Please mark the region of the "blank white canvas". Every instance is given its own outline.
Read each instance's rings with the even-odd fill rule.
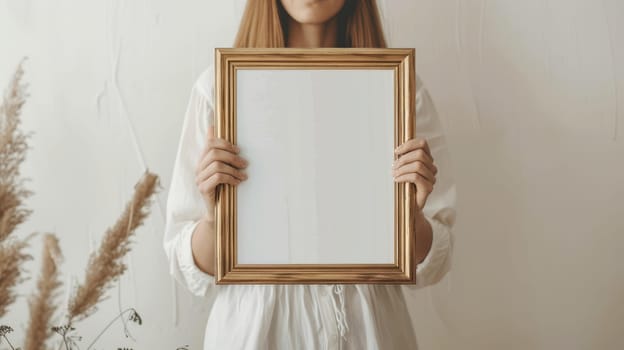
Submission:
[[[281,263],[394,263],[394,185],[392,174],[394,123],[394,75],[392,70],[348,69],[343,70],[293,69],[243,69],[237,71],[237,143],[241,148],[241,155],[250,162],[247,168],[248,179],[239,184],[237,206],[238,264]]]

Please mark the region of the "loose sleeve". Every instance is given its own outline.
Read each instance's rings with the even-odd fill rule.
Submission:
[[[416,268],[416,284],[406,285],[408,289],[417,289],[439,282],[450,269],[454,236],[452,231],[456,216],[456,188],[452,173],[452,165],[445,135],[432,100],[421,79],[417,75],[416,82],[416,136],[427,140],[438,171],[436,175],[436,183],[433,190],[428,197],[422,212],[432,226],[432,243],[430,251],[423,261]]]
[[[199,296],[205,296],[208,291],[215,286],[214,277],[200,270],[194,260],[191,248],[191,237],[201,218],[208,212],[202,197],[195,183],[195,171],[201,152],[205,146],[207,136],[208,126],[213,124],[213,110],[211,96],[213,92],[212,85],[212,68],[208,68],[199,77],[192,88],[183,123],[173,168],[172,177],[166,204],[166,218],[164,238],[164,247],[168,261],[170,274],[193,294]]]

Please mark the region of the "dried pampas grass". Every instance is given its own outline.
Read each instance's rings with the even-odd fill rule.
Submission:
[[[115,224],[106,231],[98,250],[90,255],[86,270],[84,282],[73,290],[69,299],[66,325],[50,327],[51,319],[57,308],[54,301],[58,288],[61,286],[59,264],[62,258],[57,237],[49,233],[44,236],[44,246],[40,276],[37,285],[38,290],[32,294],[29,300],[30,319],[26,333],[25,350],[33,350],[44,349],[48,339],[54,331],[62,336],[66,349],[75,347],[75,336],[69,335],[74,329],[72,323],[90,316],[97,308],[97,304],[103,300],[106,290],[127,270],[123,260],[130,249],[130,238],[149,214],[148,205],[158,186],[158,177],[146,170],[141,180],[136,184],[133,198],[126,206],[122,214]],[[6,314],[8,308],[16,299],[13,289],[22,279],[22,265],[33,257],[25,252],[34,233],[22,240],[11,236],[19,225],[26,221],[32,212],[23,206],[25,199],[33,193],[22,186],[19,167],[25,158],[25,153],[28,148],[27,139],[30,135],[21,133],[19,129],[21,110],[27,96],[25,92],[26,84],[22,83],[24,58],[19,64],[0,106],[0,319]],[[11,327],[0,324],[0,337],[8,342],[6,334],[12,331]],[[140,324],[142,321],[134,309],[127,309],[133,312],[130,319]]]
[[[16,297],[13,288],[19,283],[25,279],[21,277],[23,263],[27,260],[31,260],[32,256],[24,252],[25,248],[28,247],[28,241],[32,234],[24,240],[11,240],[0,244],[0,318],[6,314],[10,305],[14,302]]]
[[[156,191],[159,179],[156,175],[146,171],[143,177],[135,187],[135,192],[133,197],[114,226],[107,230],[98,250],[90,255],[84,283],[77,288],[70,299],[68,307],[68,324],[75,320],[80,320],[88,316],[96,310],[96,304],[102,300],[106,291],[117,278],[125,272],[126,268],[123,258],[130,249],[130,239],[137,227],[141,225],[149,213],[148,206],[150,198]]]
[[[41,273],[37,285],[37,291],[31,297],[29,304],[30,319],[26,333],[26,340],[24,346],[24,350],[44,350],[46,341],[53,333],[50,323],[52,317],[57,307],[54,301],[57,290],[61,285],[59,273],[59,266],[62,256],[59,246],[58,238],[54,234],[48,233],[44,237],[44,246],[42,256]]]
[[[19,167],[25,158],[25,154],[28,147],[26,140],[31,134],[23,134],[19,129],[21,110],[27,96],[25,90],[26,84],[22,83],[24,58],[19,64],[5,93],[0,108],[0,242],[4,241],[15,229],[19,225],[25,221],[32,211],[23,207],[23,201],[33,193],[23,188],[19,176]]]
[[[33,211],[23,208],[23,201],[33,193],[25,189],[19,179],[19,167],[25,158],[25,154],[28,147],[26,140],[31,135],[23,134],[19,129],[21,110],[27,96],[25,90],[26,84],[22,83],[24,58],[19,64],[3,97],[0,107],[0,277],[0,318],[5,315],[9,307],[15,300],[14,287],[23,280],[21,276],[23,263],[33,257],[23,251],[28,245],[28,241],[32,235],[23,240],[8,237],[15,231],[16,227],[23,223]]]

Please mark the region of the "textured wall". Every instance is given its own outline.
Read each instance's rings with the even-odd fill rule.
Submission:
[[[417,68],[435,100],[448,135],[460,203],[452,271],[440,284],[408,295],[422,349],[624,349],[624,302],[624,266],[618,257],[624,242],[624,49],[624,2],[617,0],[388,0],[380,2],[392,47],[417,47]],[[28,202],[34,213],[20,232],[49,231],[59,233],[65,258],[63,269],[66,284],[73,278],[81,279],[87,255],[120,211],[145,167],[159,174],[164,188],[146,225],[139,232],[128,262],[130,269],[95,316],[78,325],[85,339],[91,339],[123,307],[135,306],[144,319],[143,326],[128,325],[137,343],[123,337],[119,323],[100,342],[101,347],[133,346],[138,349],[173,349],[184,344],[199,350],[207,311],[204,302],[173,286],[166,274],[165,256],[161,247],[163,214],[173,158],[191,85],[201,70],[213,59],[213,47],[231,45],[244,1],[150,1],[0,0],[0,81],[4,85],[22,55],[30,56],[25,66],[30,95],[24,110],[24,129],[35,131],[23,173],[36,193]],[[14,325],[14,339],[20,339],[26,311],[25,297],[34,283],[34,278],[20,285],[20,297],[5,322]],[[30,271],[38,270],[37,258],[25,267]],[[33,252],[39,256],[40,245],[34,244]]]

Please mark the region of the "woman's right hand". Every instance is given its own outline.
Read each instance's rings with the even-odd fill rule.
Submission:
[[[196,184],[208,208],[214,208],[216,187],[222,183],[228,183],[232,185],[237,185],[242,181],[247,179],[247,174],[241,169],[247,167],[248,163],[246,159],[238,155],[240,149],[227,140],[215,137],[213,127],[209,127],[207,140],[197,165],[196,172]]]

